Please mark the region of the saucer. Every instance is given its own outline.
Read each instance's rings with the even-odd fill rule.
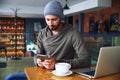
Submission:
[[[53,70],[52,73],[57,76],[67,76],[72,74],[73,72],[69,70],[67,73],[63,74],[58,73],[56,70]]]

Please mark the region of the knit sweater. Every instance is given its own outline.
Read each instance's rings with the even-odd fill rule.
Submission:
[[[37,43],[38,47],[36,55],[49,55],[55,58],[59,62],[66,62],[70,63],[73,68],[78,67],[82,67],[89,66],[90,64],[90,58],[88,53],[84,45],[84,43],[81,37],[79,32],[74,28],[70,25],[69,24],[65,24],[59,32],[58,34],[54,35],[53,36],[48,26],[43,29],[41,29],[38,36],[38,40]]]

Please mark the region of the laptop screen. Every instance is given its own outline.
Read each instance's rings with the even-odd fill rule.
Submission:
[[[120,57],[119,59],[120,55],[120,46],[113,46],[109,47],[101,47],[99,52],[98,61],[96,67],[97,68],[87,68],[83,69],[76,70],[74,71],[80,74],[86,75],[86,76],[90,76],[90,78],[96,78],[109,75],[111,74],[118,73],[120,72],[120,61],[119,63]],[[88,72],[89,74],[93,74],[93,73],[89,73],[90,72],[91,72],[95,69],[95,73],[94,76],[90,75],[88,75]]]

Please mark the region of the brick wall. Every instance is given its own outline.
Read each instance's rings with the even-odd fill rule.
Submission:
[[[116,13],[118,13],[119,15],[119,21],[118,21],[120,25],[120,6],[119,3],[120,5],[120,0],[112,0],[112,7],[107,8],[96,11],[85,13],[85,17],[84,21],[85,19],[84,24],[84,32],[88,33],[89,31],[89,18],[93,16],[95,19],[95,21],[98,21],[102,19],[105,21],[108,21],[108,25],[110,25],[110,15]]]

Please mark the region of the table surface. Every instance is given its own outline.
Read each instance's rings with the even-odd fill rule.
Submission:
[[[120,74],[116,74],[103,77],[95,79],[91,79],[82,75],[75,73],[72,74],[68,76],[57,76],[51,73],[52,70],[48,70],[43,68],[35,67],[27,67],[29,68],[25,68],[24,70],[27,76],[28,80],[120,80]]]

